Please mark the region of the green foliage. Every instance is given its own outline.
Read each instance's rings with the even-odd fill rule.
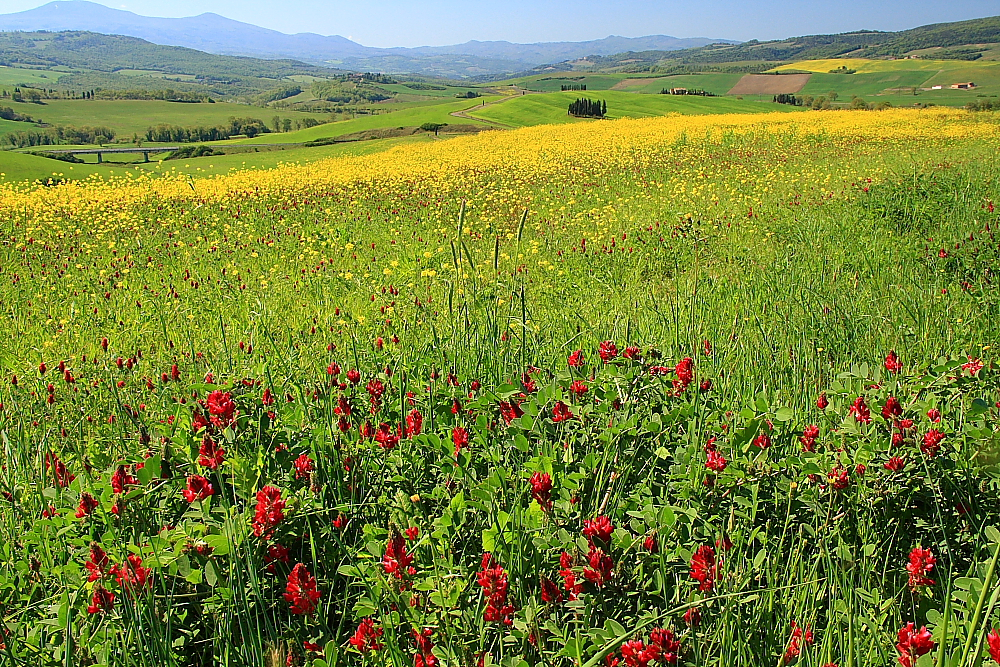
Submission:
[[[106,127],[90,127],[56,126],[51,128],[10,132],[0,135],[0,145],[19,148],[34,146],[66,144],[103,144],[114,141],[116,134],[113,129]]]
[[[153,142],[198,142],[224,140],[236,136],[252,138],[271,131],[262,120],[251,118],[234,118],[229,119],[228,124],[212,127],[194,127],[188,128],[164,124],[151,127],[147,130],[145,136],[146,140]]]
[[[570,115],[578,117],[603,118],[607,111],[606,101],[594,100],[582,98],[570,103],[568,111]]]
[[[166,160],[187,159],[211,156],[224,155],[224,152],[216,150],[209,146],[202,145],[195,147],[183,147],[170,153],[162,159]]]
[[[331,102],[355,104],[359,103],[384,101],[394,97],[391,92],[363,82],[346,81],[329,81],[317,82],[312,85],[312,94],[317,98]]]

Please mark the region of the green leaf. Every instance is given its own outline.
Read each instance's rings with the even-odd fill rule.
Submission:
[[[794,415],[794,411],[788,407],[782,407],[777,410],[776,415],[776,420],[783,422],[787,422],[793,419]]]

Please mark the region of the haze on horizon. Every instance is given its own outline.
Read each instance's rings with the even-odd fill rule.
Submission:
[[[766,40],[811,34],[835,33],[866,29],[896,31],[933,23],[967,20],[1000,14],[998,0],[878,0],[826,0],[820,4],[810,0],[667,0],[652,2],[641,0],[553,0],[486,2],[479,0],[437,0],[429,4],[403,0],[368,0],[361,2],[310,0],[284,0],[279,3],[267,0],[106,0],[100,4],[146,16],[183,17],[209,12],[287,33],[309,32],[327,35],[340,35],[369,47],[406,47],[448,45],[474,40],[503,40],[519,43],[592,40],[614,35],[633,37],[660,34],[682,37],[705,37],[741,40]],[[24,11],[47,3],[39,0],[0,0],[0,14]]]

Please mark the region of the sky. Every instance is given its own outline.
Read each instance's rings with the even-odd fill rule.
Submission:
[[[1000,15],[1000,0],[486,0],[123,0],[101,0],[101,4],[148,16],[179,17],[209,12],[288,33],[311,32],[327,35],[339,34],[367,46],[384,47],[458,44],[469,40],[504,40],[523,43],[546,41],[578,41],[602,38],[612,34],[630,37],[658,34],[685,37],[768,40],[807,34],[843,32],[863,29],[900,30],[927,24]],[[0,13],[23,11],[45,3],[41,0],[0,0]]]

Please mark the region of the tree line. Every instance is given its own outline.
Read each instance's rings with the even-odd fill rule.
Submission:
[[[145,139],[151,142],[174,143],[201,142],[225,140],[235,136],[245,136],[251,138],[272,131],[262,120],[253,118],[234,118],[229,119],[227,124],[210,127],[185,127],[167,124],[161,124],[148,128],[145,134]]]
[[[561,91],[565,92],[568,91],[587,91],[587,84],[561,84]]]
[[[101,145],[109,143],[115,139],[116,134],[113,129],[101,126],[89,127],[57,126],[50,128],[12,132],[0,135],[0,145],[17,148],[66,144]]]
[[[569,105],[569,115],[579,117],[604,118],[607,112],[607,108],[606,101],[592,100],[585,98],[579,98]]]

